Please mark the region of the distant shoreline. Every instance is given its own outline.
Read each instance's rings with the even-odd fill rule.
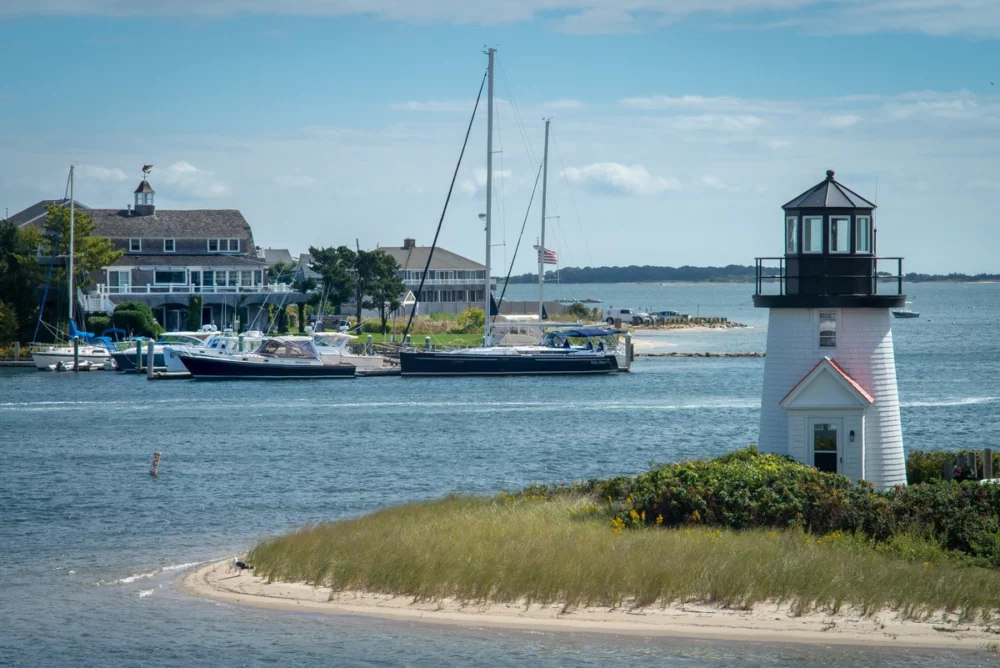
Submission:
[[[410,596],[397,596],[359,592],[333,592],[329,587],[315,587],[305,583],[267,582],[265,578],[234,570],[226,559],[195,568],[177,580],[177,588],[185,594],[216,601],[282,611],[354,617],[364,617],[452,626],[504,628],[575,633],[608,633],[620,635],[696,638],[738,642],[766,642],[977,650],[995,641],[996,635],[981,629],[945,629],[936,621],[902,621],[891,611],[868,616],[847,610],[837,614],[818,612],[794,616],[785,605],[759,604],[751,611],[688,603],[634,608],[587,607],[566,612],[561,605],[486,603],[462,603],[453,599],[417,602]]]

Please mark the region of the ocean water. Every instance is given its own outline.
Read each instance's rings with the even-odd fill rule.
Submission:
[[[982,652],[957,653],[542,633],[420,626],[416,624],[281,613],[220,604],[181,595],[171,582],[190,565],[238,553],[261,538],[307,523],[365,513],[383,506],[456,492],[488,494],[528,484],[637,472],[651,462],[718,454],[755,440],[763,359],[658,358],[637,360],[634,374],[590,378],[434,379],[377,378],[335,382],[159,382],[113,374],[3,373],[0,384],[0,666],[248,666],[271,665],[410,666],[510,665],[835,666],[993,665],[996,657]],[[908,285],[921,319],[893,322],[906,446],[912,448],[1000,446],[1000,346],[1000,285]],[[747,285],[561,286],[555,296],[597,297],[610,304],[722,315],[751,326],[744,329],[666,335],[654,343],[664,350],[721,351],[764,350],[766,312],[752,309]],[[163,452],[159,480],[146,475],[153,450]]]

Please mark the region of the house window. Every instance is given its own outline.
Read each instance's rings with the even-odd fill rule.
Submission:
[[[163,239],[163,252],[175,252],[175,239]]]
[[[786,218],[786,254],[794,254],[798,253],[798,216],[790,216]]]
[[[222,270],[220,271],[215,271],[215,285],[218,287],[222,287],[226,285],[226,271]]]
[[[835,348],[837,344],[836,339],[836,313],[832,312],[821,312],[819,316],[819,347],[824,348]]]
[[[830,253],[850,253],[850,217],[831,217],[830,222]]]
[[[239,275],[239,271],[228,271],[228,287],[237,287],[237,284]]]
[[[154,272],[154,284],[186,284],[186,276],[184,271],[160,271],[158,270]]]
[[[214,272],[206,270],[202,272],[202,280],[204,286],[212,286],[214,283]]]
[[[220,246],[224,251],[228,245],[228,252],[238,252],[240,249],[240,239],[231,239],[225,240],[220,240]]]
[[[864,217],[859,216],[856,220],[857,233],[856,242],[856,252],[861,253],[871,253],[871,243],[872,233],[871,218],[866,216]]]
[[[803,251],[807,253],[823,253],[823,216],[807,216],[803,218]]]
[[[253,272],[247,270],[240,272],[240,285],[244,287],[248,287],[252,286],[252,282]]]
[[[129,238],[129,252],[141,252],[141,239],[137,238]]]
[[[219,239],[208,239],[207,242],[208,248],[208,252],[219,252]]]

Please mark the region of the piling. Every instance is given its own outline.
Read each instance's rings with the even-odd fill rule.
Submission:
[[[73,371],[78,373],[79,367],[79,340],[74,338],[73,345],[73,358],[74,366]]]
[[[404,342],[404,346],[408,346],[412,345],[411,335],[407,334],[405,337]]]
[[[16,341],[14,343],[14,354],[15,362],[19,362],[20,360],[20,343]]]
[[[147,379],[152,379],[154,371],[154,340],[149,340],[147,344],[146,371]]]
[[[632,339],[631,334],[627,332],[625,335],[626,361],[627,368],[630,368],[634,358],[634,352]]]
[[[373,336],[370,334],[368,334],[367,339],[365,350],[366,354],[371,354],[372,350],[372,344]],[[384,332],[383,335],[384,337]]]
[[[993,479],[993,452],[991,448],[986,448],[983,453],[984,459],[984,479]]]
[[[946,481],[950,481],[954,479],[954,463],[950,461],[945,461],[943,464],[943,479]]]
[[[967,466],[970,473],[973,479],[978,479],[977,464],[977,456],[975,451],[969,451],[966,456]]]

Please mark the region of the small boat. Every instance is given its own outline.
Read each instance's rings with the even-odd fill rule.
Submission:
[[[602,300],[598,299],[590,298],[589,297],[582,300],[581,299],[581,303],[588,303],[595,304],[602,303]]]
[[[898,310],[893,310],[892,313],[895,318],[907,319],[916,318],[920,317],[920,313],[916,311],[909,309],[902,309]]]
[[[182,354],[217,356],[239,356],[257,349],[265,338],[263,333],[259,331],[251,331],[238,335],[233,333],[231,329],[227,329],[222,332],[213,329],[211,334],[203,340],[195,338],[194,342],[166,341],[162,347],[162,357],[154,346],[154,369],[160,361],[168,373],[183,373],[188,372],[181,359]]]
[[[180,360],[195,379],[294,379],[317,378],[351,378],[355,376],[356,367],[352,365],[326,362],[318,351],[311,337],[295,336],[267,338],[255,352],[241,355],[226,355],[216,356],[182,353]]]
[[[317,332],[313,334],[313,342],[325,363],[354,365],[356,368],[365,369],[381,368],[386,366],[385,358],[381,355],[367,354],[353,354],[348,347],[351,341],[355,340],[359,337],[339,332]]]

